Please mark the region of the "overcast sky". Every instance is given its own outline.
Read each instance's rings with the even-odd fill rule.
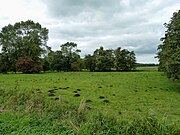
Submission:
[[[165,29],[163,25],[164,23],[169,21],[173,13],[180,9],[180,0],[0,0],[0,29],[5,26],[9,24],[13,24],[20,21],[33,20],[34,22],[38,22],[44,27],[49,28],[49,36],[48,45],[52,47],[53,50],[57,50],[60,49],[60,45],[66,42],[74,42],[78,44],[78,48],[82,50],[81,57],[85,54],[92,54],[94,50],[102,46],[106,49],[113,49],[120,47],[136,52],[137,62],[153,63],[157,63],[158,60],[154,58],[156,54],[158,44],[160,44],[160,38],[164,35]]]

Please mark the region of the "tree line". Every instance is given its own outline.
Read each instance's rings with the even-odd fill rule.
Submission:
[[[125,71],[133,70],[135,69],[136,57],[135,59],[135,54],[132,50],[131,52],[125,49],[121,49],[120,47],[114,50],[112,49],[108,49],[106,50],[102,47],[96,49],[92,55],[90,54],[84,56],[86,57],[82,58],[81,58],[79,54],[82,50],[77,49],[77,44],[72,42],[68,42],[60,46],[61,48],[60,50],[56,51],[51,51],[43,60],[43,69],[46,70],[66,71],[79,71],[83,70],[96,71],[112,71],[110,70]]]
[[[0,72],[7,73],[8,71],[28,73],[37,73],[41,71],[55,70],[58,71],[79,71],[83,70],[96,71],[112,71],[110,70],[123,71],[134,70],[136,66],[136,60],[135,53],[119,47],[115,50],[111,49],[105,49],[101,47],[95,50],[93,54],[89,54],[82,58],[81,59],[80,54],[81,50],[77,49],[77,44],[72,42],[68,42],[60,46],[60,50],[52,51],[50,47],[47,46],[48,36],[48,29],[44,28],[38,23],[37,24],[30,20],[23,22],[18,22],[13,25],[10,24],[2,28],[0,35],[0,47],[2,48],[0,54]],[[176,11],[169,22],[164,24],[167,29],[165,32],[165,36],[161,38],[162,43],[158,47],[158,53],[157,57],[159,60],[159,70],[165,72],[169,78],[176,79],[180,79],[180,16],[180,10]]]
[[[119,47],[115,50],[111,49],[105,49],[101,47],[95,50],[93,54],[89,54],[82,58],[81,59],[80,54],[81,50],[77,49],[77,44],[73,42],[68,42],[64,44],[60,45],[60,49],[56,51],[52,51],[50,47],[47,46],[48,36],[48,29],[42,27],[39,23],[35,23],[30,20],[23,22],[24,21],[18,22],[13,25],[10,24],[2,28],[0,35],[0,44],[1,48],[0,59],[0,72],[7,73],[8,71],[28,73],[38,73],[41,71],[49,71],[47,70],[55,71],[53,70],[60,71],[79,71],[83,70],[96,71],[109,71],[113,70],[122,71],[134,70],[136,61],[135,53]]]
[[[165,72],[169,78],[176,79],[180,79],[180,10],[176,11],[178,12],[174,12],[172,17],[169,22],[170,23],[165,23],[164,25],[167,29],[165,32],[165,36],[161,38],[162,44],[161,43],[158,47],[158,56],[157,56],[159,59],[159,70]]]

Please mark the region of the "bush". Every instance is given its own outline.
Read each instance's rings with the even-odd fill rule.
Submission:
[[[17,60],[16,65],[16,70],[20,72],[27,73],[38,73],[43,70],[41,63],[39,62],[37,62],[33,60],[30,58],[21,58]]]

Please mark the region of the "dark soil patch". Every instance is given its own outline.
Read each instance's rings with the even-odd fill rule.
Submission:
[[[103,96],[99,96],[100,99],[106,98]]]
[[[66,90],[70,88],[68,87],[65,87],[61,89]]]
[[[81,89],[77,89],[77,91],[81,91]]]
[[[91,102],[93,101],[89,99],[85,101],[86,103]]]
[[[61,99],[58,97],[57,96],[54,100],[58,101],[59,100]]]
[[[103,102],[108,103],[109,103],[109,100],[103,100]]]
[[[81,95],[79,94],[75,94],[74,97],[79,97]]]
[[[47,91],[51,93],[55,93],[55,92],[54,88],[53,90],[49,90]]]

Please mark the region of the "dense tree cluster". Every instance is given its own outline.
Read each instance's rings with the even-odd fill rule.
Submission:
[[[77,44],[72,42],[68,42],[60,46],[60,50],[52,51],[50,47],[47,46],[48,35],[48,31],[46,28],[42,28],[40,24],[29,20],[28,21],[15,23],[14,25],[9,24],[8,26],[3,27],[0,33],[0,45],[2,48],[0,55],[0,72],[14,71],[15,72],[17,71],[25,73],[37,73],[41,71],[49,71],[47,70],[56,71],[79,71],[83,70],[96,71],[112,71],[110,70],[125,71],[134,70],[136,61],[135,54],[133,51],[131,52],[125,49],[118,48],[114,50],[110,49],[105,50],[103,47],[96,49],[92,55],[90,53],[83,58],[80,57],[81,50],[77,49]]]
[[[45,58],[43,58],[43,65],[44,71],[50,70],[63,71],[76,71],[81,70],[81,59],[79,54],[81,51],[77,49],[77,44],[72,42],[68,42],[60,46],[61,48],[60,50],[54,51],[51,50]]]
[[[167,73],[168,77],[174,79],[180,79],[180,9],[179,11],[174,13],[173,16],[168,24],[166,23],[164,24],[167,29],[165,32],[165,35],[162,39],[161,37],[162,44],[158,46],[159,53],[158,51],[159,65],[159,69]]]
[[[104,50],[103,46],[99,48],[94,51],[93,55],[89,54],[84,57],[85,58],[80,58],[79,52],[80,54],[81,50],[77,49],[77,44],[76,44],[72,42],[68,42],[60,46],[61,48],[60,50],[56,51],[51,51],[43,60],[43,67],[44,71],[50,70],[63,71],[79,71],[83,70],[96,71],[109,71],[113,70],[120,71],[126,71],[133,70],[135,69],[136,61],[135,54],[133,51],[131,52],[125,49],[121,50],[120,46],[119,48],[115,50],[111,49]]]
[[[20,61],[24,61],[26,63],[31,62],[34,66],[36,66],[31,68],[36,68],[37,65],[33,63],[39,63],[40,63],[40,57],[44,54],[45,54],[48,48],[47,46],[48,34],[48,29],[44,28],[43,29],[39,23],[35,23],[29,20],[25,22],[18,22],[13,25],[9,24],[8,26],[3,27],[0,33],[0,46],[2,46],[2,51],[0,57],[0,61],[1,65],[0,66],[0,72],[15,71],[16,73],[17,67],[22,66],[22,64],[18,65]],[[33,70],[32,71],[22,70],[25,68],[21,68],[17,70],[21,70],[22,72],[32,72]],[[28,61],[31,59],[33,62]],[[15,65],[18,64],[17,66]]]
[[[51,51],[43,60],[43,67],[44,71],[50,70],[63,71],[79,71],[83,70],[96,71],[112,71],[110,70],[125,71],[134,70],[136,61],[135,57],[135,53],[133,51],[131,52],[125,49],[117,48],[119,49],[114,50],[110,49],[106,50],[102,47],[99,48],[94,51],[93,55],[89,54],[84,57],[85,58],[80,58],[79,52],[82,52],[78,49],[77,48],[77,44],[76,44],[72,42],[68,42],[62,45],[61,44],[61,49],[57,51]]]
[[[135,68],[136,61],[135,54],[133,51],[131,52],[125,49],[120,50],[122,49],[120,47],[114,50],[112,49],[103,50],[105,49],[103,47],[99,47],[101,48],[95,50],[93,55],[89,55],[85,56],[85,60],[84,58],[86,68],[90,70],[91,71],[109,71],[113,70],[120,71],[125,71],[134,70]]]

